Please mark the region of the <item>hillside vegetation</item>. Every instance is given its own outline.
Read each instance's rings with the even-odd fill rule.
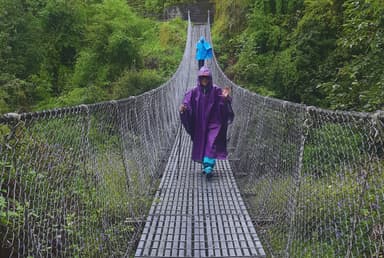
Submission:
[[[182,56],[186,37],[186,22],[180,20],[160,21],[164,10],[171,5],[187,3],[200,3],[194,0],[46,0],[0,0],[0,113],[16,111],[27,111],[117,99],[139,94],[163,83],[175,72]],[[213,28],[213,43],[220,65],[228,76],[237,83],[257,93],[300,103],[334,109],[369,111],[384,109],[384,4],[381,0],[212,0],[216,7]]]
[[[255,1],[245,0],[232,1],[227,0],[215,0],[216,9],[213,39],[221,66],[225,68],[225,72],[236,82],[258,93],[296,102],[333,109],[373,111],[384,108],[384,5],[382,0],[262,0]]]
[[[31,1],[15,0],[0,0],[0,113],[37,110],[117,99],[139,94],[162,84],[175,72],[183,54],[186,37],[186,22],[179,19],[163,22],[141,17],[123,0],[67,0],[35,0]]]

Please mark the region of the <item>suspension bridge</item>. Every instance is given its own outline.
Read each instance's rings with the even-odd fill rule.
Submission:
[[[366,113],[331,111],[261,96],[236,85],[223,74],[215,59],[207,63],[213,73],[215,84],[232,87],[235,120],[228,131],[230,159],[218,163],[215,176],[209,181],[200,173],[201,167],[190,160],[190,140],[180,125],[178,109],[185,91],[196,84],[197,66],[194,58],[195,44],[200,36],[204,36],[211,42],[210,25],[193,25],[189,21],[184,56],[174,76],[162,86],[138,96],[114,101],[29,113],[3,115],[0,120],[1,143],[0,148],[0,257],[384,257],[384,220],[383,131],[384,117],[382,112]]]

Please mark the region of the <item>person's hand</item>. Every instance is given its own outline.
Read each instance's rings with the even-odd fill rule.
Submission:
[[[187,108],[183,103],[179,108],[180,113],[183,113]]]
[[[226,86],[225,86],[222,91],[222,95],[220,96],[222,96],[226,99],[227,99],[231,92],[231,91],[230,87]]]

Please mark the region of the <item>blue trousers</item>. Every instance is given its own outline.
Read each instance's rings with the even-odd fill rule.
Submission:
[[[203,163],[204,171],[207,175],[208,174],[212,173],[215,163],[216,160],[214,158],[210,158],[206,156],[203,159]]]

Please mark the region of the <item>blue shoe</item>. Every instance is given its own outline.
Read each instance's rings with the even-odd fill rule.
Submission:
[[[203,170],[205,174],[208,174],[212,172],[213,171],[213,167],[211,166],[204,166],[204,169]]]
[[[203,163],[204,171],[207,176],[207,178],[211,178],[213,174],[213,169],[215,164],[215,160],[214,158],[210,158],[205,156],[203,160]]]

